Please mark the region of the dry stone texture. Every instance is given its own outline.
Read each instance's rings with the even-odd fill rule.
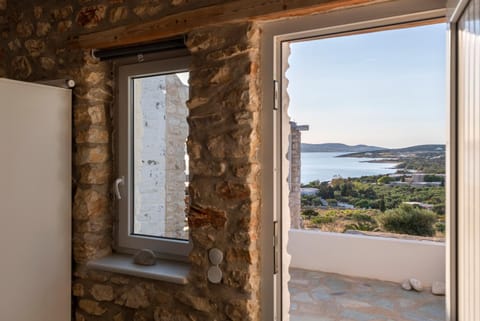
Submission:
[[[195,30],[188,34],[187,45],[192,55],[188,107],[190,175],[188,220],[193,249],[189,257],[191,268],[188,285],[178,285],[115,274],[87,270],[85,263],[92,259],[109,255],[112,251],[115,211],[111,189],[117,156],[113,147],[115,126],[112,116],[116,113],[113,103],[115,90],[114,68],[112,62],[101,62],[91,57],[89,50],[66,48],[67,40],[80,34],[162,17],[204,5],[225,2],[218,0],[193,1],[175,0],[74,0],[58,1],[24,0],[12,1],[0,0],[0,76],[29,81],[64,78],[74,79],[77,85],[73,91],[74,171],[73,209],[74,315],[77,321],[115,320],[160,321],[195,321],[260,320],[260,262],[257,239],[259,232],[260,201],[259,126],[260,117],[259,68],[260,28],[251,24],[231,24]],[[214,246],[226,253],[226,260],[219,266],[225,274],[222,283],[213,285],[207,282],[208,250]]]
[[[83,299],[79,301],[79,308],[85,312],[92,315],[99,316],[103,315],[107,310],[103,307],[97,302],[90,300],[85,300]]]
[[[114,297],[113,287],[108,285],[98,284],[94,284],[96,285],[93,285],[90,292],[94,299],[98,301],[111,301],[115,298]]]
[[[289,167],[290,167],[288,181],[289,179],[289,203],[291,222],[291,228],[296,229],[302,228],[303,226],[301,214],[301,147],[301,132],[295,122],[290,122],[289,149],[288,153]]]

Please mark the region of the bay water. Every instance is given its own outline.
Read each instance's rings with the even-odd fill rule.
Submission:
[[[338,156],[346,153],[318,152],[314,153],[301,153],[301,181],[303,185],[315,180],[328,181],[337,176],[344,178],[387,174],[396,172],[395,168],[396,163],[370,163],[367,161],[374,160],[373,158],[338,157]]]

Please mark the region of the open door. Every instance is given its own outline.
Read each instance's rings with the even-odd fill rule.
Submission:
[[[290,177],[282,175],[289,172],[289,134],[293,127],[301,132],[305,123],[301,122],[296,124],[289,123],[283,106],[289,99],[284,90],[288,80],[283,78],[289,60],[283,59],[288,56],[288,41],[315,38],[320,39],[369,30],[379,31],[398,28],[402,24],[416,26],[433,23],[445,23],[447,14],[445,1],[420,1],[400,0],[370,6],[342,10],[325,14],[264,24],[262,55],[268,59],[272,58],[272,64],[262,64],[264,106],[265,113],[263,129],[265,138],[264,161],[272,171],[265,174],[265,201],[264,206],[275,223],[270,226],[275,237],[274,263],[272,269],[274,273],[273,292],[269,298],[274,306],[274,320],[281,321],[296,320],[295,315],[291,315],[290,306],[296,307],[294,297],[300,300],[309,298],[298,292],[289,293],[289,281],[296,276],[290,277],[289,268],[291,258],[287,246],[290,236],[288,232],[291,222],[288,202]],[[446,279],[448,284],[446,302],[446,314],[439,314],[437,320],[456,320],[457,289],[456,274],[457,269],[456,257],[457,239],[456,235],[457,189],[457,125],[456,110],[454,107],[449,114],[452,118],[447,125],[449,129],[447,157],[447,176],[451,178],[445,182],[445,188],[449,191],[446,216],[451,215],[448,222],[450,230],[446,230],[449,256],[446,257]],[[343,288],[331,292],[335,300],[342,297]],[[302,251],[308,260],[313,251],[304,247]],[[334,256],[338,248],[330,247],[330,254]],[[328,318],[321,310],[317,317]],[[464,305],[474,306],[472,299]],[[344,301],[346,307],[355,303]],[[452,68],[452,75],[456,75],[456,69]],[[450,58],[454,61],[458,58],[454,55]],[[445,246],[440,252],[445,253]],[[477,320],[473,317],[466,320]],[[453,38],[457,34],[452,32]]]
[[[266,114],[263,128],[265,137],[269,143],[264,152],[266,162],[273,170],[266,175],[266,186],[270,186],[266,191],[266,207],[276,223],[268,227],[282,232],[290,222],[282,222],[280,210],[283,206],[280,201],[287,199],[289,195],[282,195],[282,190],[288,190],[287,182],[280,177],[284,157],[286,149],[281,144],[281,128],[287,129],[290,124],[283,122],[280,116],[281,102],[282,61],[279,59],[284,48],[282,42],[293,37],[318,35],[318,29],[326,28],[327,32],[345,32],[355,24],[360,28],[373,27],[361,21],[375,21],[374,25],[394,24],[442,16],[447,18],[449,41],[447,45],[450,87],[450,96],[446,103],[449,107],[449,135],[447,136],[446,187],[447,234],[446,277],[446,321],[480,321],[480,102],[480,0],[456,0],[440,1],[406,1],[398,0],[366,7],[326,14],[320,18],[314,16],[302,18],[303,24],[295,24],[296,20],[282,21],[265,25],[263,37],[262,55],[269,58],[274,57],[272,64],[263,64],[262,71],[264,78],[263,90]],[[289,277],[285,266],[289,258],[283,246],[286,242],[281,236],[286,233],[276,233],[277,254],[274,266],[274,288],[275,299],[270,289],[268,297],[275,307],[275,320],[282,321],[290,320],[288,306],[290,299],[286,290]],[[393,23],[388,17],[401,17]],[[345,28],[331,27],[345,25]],[[270,236],[266,234],[266,243]]]
[[[283,155],[287,154],[288,166],[281,181],[288,182],[288,195],[282,195],[287,202],[281,222],[291,228],[283,235],[291,264],[284,267],[285,276],[290,275],[284,297],[290,296],[290,321],[325,319],[426,320],[445,321],[445,297],[439,293],[438,287],[445,282],[445,200],[446,86],[446,26],[444,22],[429,24],[430,20],[423,20],[421,26],[398,25],[392,30],[365,30],[355,33],[325,35],[321,38],[285,40],[282,44],[282,105],[284,144]],[[425,290],[405,291],[405,281],[414,284],[411,278],[421,282]]]
[[[451,149],[457,151],[457,157],[450,163],[450,170],[456,174],[456,181],[451,184],[452,200],[457,200],[450,205],[451,211],[457,213],[450,224],[451,235],[457,234],[452,240],[457,242],[456,246],[451,242],[449,254],[457,259],[449,261],[457,264],[451,264],[449,300],[451,309],[449,313],[451,320],[473,321],[480,320],[480,170],[480,0],[468,0],[466,1],[451,1],[449,19],[450,34],[451,92],[451,124],[456,127],[455,136],[451,136]]]

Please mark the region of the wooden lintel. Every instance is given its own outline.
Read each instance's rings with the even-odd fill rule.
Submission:
[[[184,34],[194,29],[223,23],[275,19],[325,12],[337,9],[379,2],[384,2],[389,0],[239,0],[237,1],[214,5],[166,16],[154,21],[117,27],[104,31],[96,32],[77,36],[69,41],[70,48],[101,49],[118,47],[150,42],[170,37]]]

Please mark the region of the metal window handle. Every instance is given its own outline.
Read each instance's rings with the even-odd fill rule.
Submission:
[[[125,183],[124,176],[121,177],[116,179],[114,185],[115,193],[118,200],[121,200],[122,198],[119,187],[121,185],[122,187]]]

